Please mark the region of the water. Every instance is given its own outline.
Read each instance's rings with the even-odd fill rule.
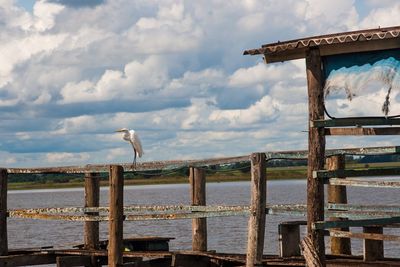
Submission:
[[[74,244],[83,243],[83,223],[78,222],[50,221],[10,218],[8,225],[9,248],[22,248],[55,245],[70,246]],[[229,253],[244,253],[246,249],[247,235],[247,217],[223,217],[219,218],[208,218],[208,249]],[[59,190],[40,190],[10,191],[8,197],[8,204],[10,209],[27,208],[81,206],[84,201],[84,189],[61,189]],[[124,222],[124,237],[130,236],[151,235],[176,238],[170,242],[170,250],[191,249],[191,220],[175,220],[173,221],[158,221]],[[153,204],[190,204],[189,185],[185,184],[172,185],[126,186],[124,190],[124,205]],[[249,205],[250,199],[250,182],[230,182],[228,183],[207,183],[207,205]],[[306,184],[304,180],[289,180],[285,181],[268,181],[267,202],[273,204],[306,203]],[[398,204],[397,189],[348,188],[348,203],[357,204]],[[285,220],[304,220],[304,217],[282,216],[267,216],[265,242],[265,253],[272,254],[278,254],[278,223]],[[385,242],[385,255],[389,257],[396,257],[400,255],[397,242]],[[101,188],[100,206],[107,206],[108,200],[108,188]],[[353,240],[352,247],[354,254],[362,254],[362,240]],[[101,239],[107,239],[108,223],[103,221],[100,225],[100,233]],[[399,229],[385,229],[385,234],[400,234]]]

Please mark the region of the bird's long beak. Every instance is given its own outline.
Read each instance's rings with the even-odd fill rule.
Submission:
[[[122,129],[119,129],[114,132],[122,132]]]

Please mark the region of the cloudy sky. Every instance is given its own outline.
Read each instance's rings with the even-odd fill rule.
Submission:
[[[306,149],[307,117],[305,67],[304,60],[265,65],[260,56],[242,56],[243,51],[267,43],[321,34],[369,28],[400,25],[400,2],[395,0],[279,0],[201,0],[197,1],[161,0],[47,0],[0,0],[0,157],[2,166],[45,166],[119,162],[131,162],[132,150],[115,130],[122,127],[134,128],[141,137],[145,152],[141,161],[176,159],[189,159],[241,155],[257,151]],[[354,98],[351,103],[339,94],[332,97],[327,104],[332,115],[381,115],[380,108],[387,89],[378,84],[377,90]],[[377,145],[397,144],[397,138],[373,138],[368,139],[354,138],[329,138],[328,146],[348,146]],[[397,103],[397,92],[392,92],[391,114],[400,113]]]

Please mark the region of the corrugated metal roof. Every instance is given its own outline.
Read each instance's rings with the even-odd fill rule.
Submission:
[[[291,54],[298,52],[295,50],[304,51],[308,48],[313,47],[332,46],[330,45],[342,44],[344,45],[357,42],[365,42],[379,40],[391,39],[400,37],[400,25],[395,27],[383,28],[365,30],[348,32],[325,35],[293,40],[262,45],[262,48],[252,49],[244,51],[244,55],[257,55],[259,54],[270,55],[287,53]]]

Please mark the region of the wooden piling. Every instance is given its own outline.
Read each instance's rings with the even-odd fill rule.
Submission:
[[[111,165],[109,168],[109,185],[110,189],[109,198],[109,232],[108,255],[108,266],[114,267],[119,266],[123,264],[123,222],[124,218],[123,209],[123,187],[124,183],[123,178],[123,167],[116,165]]]
[[[246,261],[246,267],[261,266],[263,253],[265,229],[266,190],[266,157],[264,153],[254,153],[250,156],[251,164],[251,204],[250,209],[251,213],[249,218],[248,229],[248,239]]]
[[[85,173],[85,207],[99,207],[100,191],[100,177],[98,173]],[[99,249],[99,222],[95,221],[88,221],[84,223],[84,243],[85,249],[92,249],[94,250]],[[96,257],[92,257],[90,263],[90,265],[86,265],[92,267],[98,266]],[[100,213],[96,212],[87,212],[84,214],[96,216]]]
[[[206,181],[205,170],[203,169],[191,167],[190,170],[189,181],[190,179],[191,201],[192,205],[199,206],[206,206]],[[192,251],[207,251],[207,218],[198,218],[196,219],[192,219]]]
[[[324,184],[322,179],[313,179],[313,171],[322,170],[324,166],[325,146],[325,141],[324,128],[317,128],[311,127],[311,121],[324,119],[324,96],[322,86],[323,78],[320,53],[318,48],[310,48],[306,54],[306,61],[308,92],[309,112],[308,159],[307,188],[307,230],[322,266],[325,266],[325,254],[324,233],[320,230],[313,230],[311,225],[315,222],[324,220]]]
[[[4,256],[8,255],[8,247],[7,226],[7,201],[8,173],[6,169],[0,169],[0,256]]]
[[[363,244],[364,249],[364,253],[363,255],[364,261],[373,261],[380,260],[384,258],[384,245],[382,240],[372,240],[364,239]],[[363,228],[363,232],[366,233],[379,234],[383,234],[383,228],[380,226],[364,226]]]
[[[347,255],[351,255],[351,243],[349,238],[332,237],[330,238],[331,248],[331,254],[336,255],[340,255],[342,254]],[[347,204],[347,195],[346,186],[328,185],[327,194],[328,192],[328,203]],[[328,170],[345,170],[345,155],[335,155],[334,156],[328,157],[326,161]],[[345,231],[349,231],[349,226],[344,228],[338,228],[337,230]],[[345,218],[330,218],[330,220],[342,220]]]

